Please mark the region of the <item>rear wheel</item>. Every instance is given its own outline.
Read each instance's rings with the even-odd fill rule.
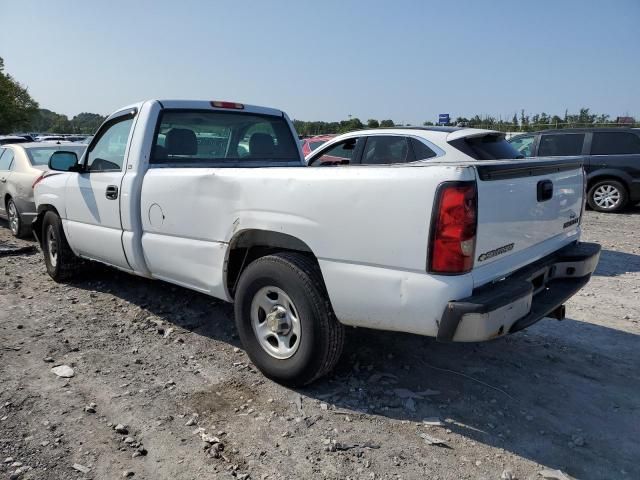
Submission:
[[[235,302],[235,318],[240,338],[252,362],[268,377],[283,384],[297,386],[305,385],[328,373],[336,364],[342,351],[344,340],[344,328],[334,316],[317,263],[303,254],[284,252],[259,258],[248,266],[239,279]]]
[[[616,212],[622,210],[626,205],[628,201],[628,195],[625,186],[620,182],[613,180],[603,180],[594,184],[590,189],[588,195],[588,202],[590,207],[594,210],[601,212]]]
[[[45,214],[42,224],[42,247],[47,271],[52,278],[57,282],[61,282],[68,279],[78,271],[81,265],[81,260],[74,254],[69,246],[65,236],[61,220],[55,212],[50,211]]]
[[[12,233],[15,237],[20,238],[24,237],[28,233],[29,227],[25,225],[14,201],[12,198],[9,198],[6,204],[7,217],[8,219],[10,229]]]

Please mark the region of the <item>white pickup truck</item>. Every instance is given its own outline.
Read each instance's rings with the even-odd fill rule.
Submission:
[[[579,242],[585,180],[580,158],[520,160],[498,132],[469,129],[418,129],[382,130],[364,135],[403,136],[413,142],[413,158],[402,164],[363,164],[318,168],[306,165],[292,123],[282,111],[230,102],[150,100],[124,108],[107,118],[80,159],[74,152],[56,152],[49,161],[52,172],[34,187],[38,214],[34,224],[49,274],[57,282],[69,277],[88,258],[140,276],[163,280],[234,303],[239,335],[252,361],[269,377],[289,385],[304,385],[330,371],[342,351],[345,325],[416,333],[447,341],[484,341],[518,331],[546,316],[563,318],[563,303],[587,283],[597,264],[600,245]],[[355,141],[341,144],[342,153],[357,147]]]

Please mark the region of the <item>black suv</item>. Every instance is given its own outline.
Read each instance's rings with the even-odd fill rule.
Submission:
[[[618,212],[629,203],[634,204],[640,202],[640,129],[632,128],[595,128],[593,129],[572,129],[548,130],[514,136],[507,141],[524,156],[583,156],[585,160],[585,168],[588,178],[588,204],[592,209],[603,212]]]

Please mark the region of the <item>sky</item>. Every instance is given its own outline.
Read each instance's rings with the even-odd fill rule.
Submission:
[[[579,1],[567,0],[519,1],[340,0],[304,1],[142,0],[74,1],[0,0],[0,56],[5,60],[5,70],[23,84],[42,107],[71,116],[84,111],[107,114],[127,104],[150,98],[208,99],[227,100],[280,108],[296,119],[335,121],[349,117],[385,119],[414,124],[436,120],[439,112],[456,116],[490,115],[510,120],[515,112],[561,114],[587,107],[593,112],[640,117],[640,0]]]

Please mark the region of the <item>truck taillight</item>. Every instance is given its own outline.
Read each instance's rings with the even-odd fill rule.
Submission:
[[[477,191],[475,182],[445,182],[439,186],[436,197],[435,210],[432,219],[428,270],[433,273],[450,274],[459,274],[468,272],[472,269],[474,260],[477,224]]]

